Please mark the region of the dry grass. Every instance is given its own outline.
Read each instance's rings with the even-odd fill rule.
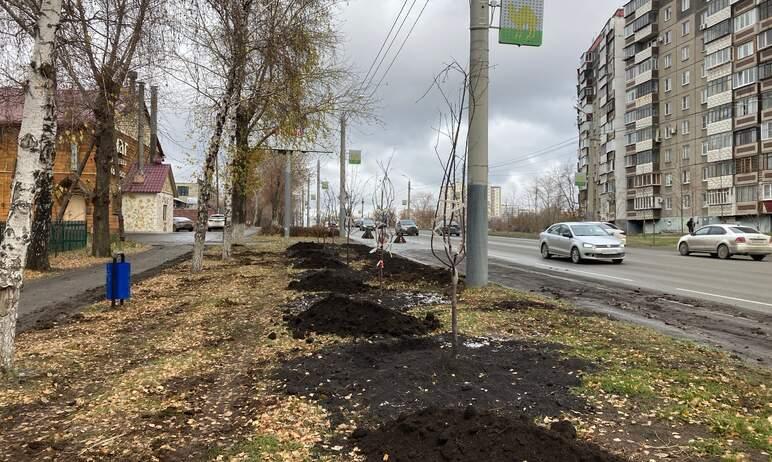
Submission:
[[[53,276],[65,271],[93,266],[109,262],[111,258],[100,258],[91,256],[89,249],[85,248],[71,251],[62,252],[57,255],[49,257],[52,270],[48,272],[32,271],[29,270],[24,273],[25,280],[33,280]],[[150,246],[129,241],[125,241],[122,250],[127,255],[131,255],[143,252],[149,249]],[[118,246],[113,244],[113,251],[118,251]]]

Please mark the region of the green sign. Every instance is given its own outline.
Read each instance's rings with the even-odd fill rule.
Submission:
[[[587,174],[582,172],[576,174],[575,179],[575,185],[580,188],[582,188],[586,186],[587,182]]]
[[[322,181],[321,185],[321,189],[323,190],[327,190],[329,189],[329,185],[328,181]]]
[[[361,163],[361,150],[350,150],[349,153],[349,164],[356,165],[360,165]]]
[[[315,194],[311,194],[310,197],[310,201],[314,201],[316,200],[316,196]]]
[[[507,44],[531,46],[541,46],[543,37],[544,0],[503,0],[501,6],[499,37],[499,43],[503,44]]]

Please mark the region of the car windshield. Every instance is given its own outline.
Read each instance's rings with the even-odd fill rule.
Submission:
[[[619,230],[619,228],[612,224],[608,223],[602,223],[600,226],[608,230]]]
[[[365,219],[361,222],[363,222],[363,224],[374,224],[374,221],[371,219]]]
[[[401,223],[403,225],[415,225],[415,222],[412,220],[402,220]]]
[[[575,236],[608,236],[608,234],[601,226],[593,224],[584,224],[580,225],[572,225],[571,228]]]
[[[759,233],[756,229],[749,227],[739,226],[735,226],[737,227],[731,227],[730,229],[733,233],[738,234],[759,234]]]

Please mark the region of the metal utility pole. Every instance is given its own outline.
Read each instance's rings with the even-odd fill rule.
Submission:
[[[321,192],[320,169],[320,160],[318,157],[317,161],[316,182],[316,222],[317,226],[321,225]]]
[[[285,161],[285,182],[284,195],[284,237],[289,239],[290,235],[291,217],[292,213],[291,174],[291,151],[285,151],[286,158]]]
[[[466,237],[467,244],[466,284],[470,287],[482,287],[488,284],[488,209],[487,205],[488,183],[488,102],[489,68],[489,0],[471,0],[470,5],[470,63],[469,86],[470,104],[468,139],[469,149],[468,177],[469,181],[466,208],[468,220]]]
[[[346,214],[345,210],[346,198],[346,189],[345,185],[346,179],[346,121],[345,114],[342,114],[340,122],[341,125],[340,130],[340,177],[339,200],[339,228],[343,233],[343,227],[345,223]]]

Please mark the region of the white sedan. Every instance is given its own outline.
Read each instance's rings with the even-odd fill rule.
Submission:
[[[216,214],[209,216],[207,223],[207,228],[211,230],[212,229],[223,229],[225,225],[225,216],[221,214]]]

